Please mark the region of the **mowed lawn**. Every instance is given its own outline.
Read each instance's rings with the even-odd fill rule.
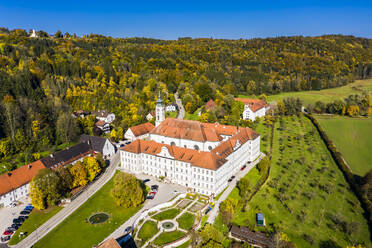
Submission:
[[[291,97],[299,97],[303,102],[305,106],[309,104],[315,104],[316,101],[330,102],[336,100],[342,100],[348,96],[352,94],[361,94],[363,91],[372,92],[372,79],[365,80],[357,80],[350,84],[340,87],[333,88],[320,90],[292,92],[284,92],[279,94],[273,95],[268,95],[268,101],[270,102],[274,101],[278,101],[284,98]],[[240,95],[239,97],[252,97],[250,96]]]
[[[331,140],[333,141],[337,148],[342,154],[354,173],[360,176],[364,176],[372,167],[372,118],[354,118],[338,116],[315,116]]]
[[[98,191],[79,208],[48,234],[33,246],[46,248],[48,247],[59,248],[57,247],[81,248],[85,247],[90,248],[95,246],[115,230],[139,210],[141,206],[134,208],[129,208],[118,207],[110,195],[110,191],[113,186],[113,177]],[[110,216],[109,220],[105,223],[92,225],[88,222],[88,218],[93,214],[98,212],[104,212],[109,214]]]
[[[281,125],[278,121],[275,128],[273,152],[270,175],[268,180],[251,200],[244,211],[242,200],[236,209],[236,213],[233,220],[234,224],[253,228],[258,231],[271,232],[275,230],[279,230],[286,234],[297,247],[345,247],[352,244],[361,243],[370,248],[370,236],[368,226],[359,202],[345,180],[341,172],[336,165],[311,122],[306,117],[300,117],[284,117]],[[267,227],[259,227],[255,226],[256,213],[264,213]],[[227,230],[226,226],[222,225],[219,215],[215,224],[220,230]],[[238,190],[234,189],[229,196],[236,199],[240,199]],[[329,246],[333,241],[336,245]]]

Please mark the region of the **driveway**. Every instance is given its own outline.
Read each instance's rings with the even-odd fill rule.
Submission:
[[[33,232],[18,244],[11,247],[30,247],[36,243],[40,239],[50,232],[54,228],[64,220],[78,208],[95,193],[108,181],[109,181],[114,174],[116,170],[117,166],[120,161],[120,154],[118,151],[110,160],[110,164],[103,174],[92,184],[88,186],[86,190],[70,203],[67,205],[60,211],[41,226],[37,230]]]
[[[178,113],[177,119],[184,119],[185,114],[185,110],[182,104],[182,102],[178,97],[178,93],[177,91],[174,95],[176,104],[177,104],[179,110]]]
[[[142,209],[141,209],[117,229],[107,237],[102,242],[110,238],[114,238],[116,239],[124,235],[124,231],[127,226],[132,226],[136,219],[140,216],[142,212],[159,204],[167,202],[174,198],[177,194],[182,193],[186,193],[187,191],[186,187],[180,185],[168,183],[160,182],[154,177],[142,174],[136,174],[137,178],[142,180],[147,179],[151,180],[145,184],[149,186],[154,185],[159,185],[158,191],[154,199],[151,200],[149,199],[146,200]],[[177,189],[177,193],[173,192]]]

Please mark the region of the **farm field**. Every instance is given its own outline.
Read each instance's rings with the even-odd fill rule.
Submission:
[[[298,247],[345,247],[350,244],[361,243],[370,248],[370,238],[368,226],[359,202],[354,194],[350,189],[341,172],[332,159],[315,128],[307,118],[301,117],[285,117],[275,124],[274,142],[270,175],[268,180],[250,201],[244,211],[244,201],[239,202],[233,221],[235,225],[247,226],[256,230],[269,232],[280,230],[287,235],[292,242]],[[255,227],[255,219],[256,213],[264,213],[267,227]],[[226,226],[222,224],[219,216],[214,224],[219,230],[226,230]],[[240,199],[239,191],[234,189],[229,196],[238,200]]]
[[[372,118],[354,118],[339,116],[323,116],[317,115],[316,118],[329,137],[334,143],[337,148],[341,153],[351,168],[354,174],[361,176],[364,176],[372,167]]]
[[[352,94],[361,94],[363,90],[370,92],[372,92],[372,79],[368,79],[366,80],[357,80],[353,83],[340,87],[333,88],[316,91],[317,90],[311,91],[287,92],[282,93],[274,95],[268,95],[268,101],[270,102],[274,101],[278,101],[284,98],[291,97],[298,97],[302,100],[304,105],[313,104],[317,101],[329,102],[336,100],[342,100],[348,96]],[[245,97],[247,98],[252,96],[239,95],[239,97]]]
[[[60,224],[33,246],[34,247],[54,247],[52,248],[65,247],[75,248],[91,247],[95,246],[105,238],[140,209],[141,205],[135,208],[128,208],[118,207],[110,195],[110,191],[114,184],[113,178],[111,178],[105,185]],[[109,219],[105,222],[100,224],[90,224],[87,219],[93,214],[99,212],[104,212],[110,215]]]

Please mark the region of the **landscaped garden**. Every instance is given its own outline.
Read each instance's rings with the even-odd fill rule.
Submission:
[[[33,246],[36,247],[52,247],[56,248],[61,247],[79,248],[84,247],[91,247],[96,245],[100,242],[138,211],[143,206],[131,207],[127,208],[122,206],[118,206],[116,202],[112,196],[110,191],[114,188],[114,178],[112,178],[99,190],[60,224]],[[91,215],[100,212],[108,213],[110,218],[101,224],[92,224],[87,220]],[[120,174],[121,172],[116,173]]]
[[[159,213],[151,217],[154,219],[160,221],[168,219],[172,219],[176,217],[180,212],[180,210],[176,208],[171,208],[167,210]]]
[[[157,226],[157,223],[153,221],[149,220],[144,223],[138,234],[138,238],[139,238],[144,242],[145,242],[155,235],[159,230]]]
[[[176,231],[168,232],[164,232],[159,235],[153,242],[156,245],[161,246],[168,243],[172,242],[184,236],[185,234],[184,232],[177,230]]]
[[[322,127],[344,158],[351,168],[352,172],[360,176],[364,176],[372,167],[372,118],[354,118],[339,116],[322,116],[315,116]]]
[[[43,210],[41,210],[33,209],[29,217],[21,226],[15,233],[12,237],[9,243],[10,245],[14,245],[18,243],[39,227],[56,214],[62,209],[62,207],[56,206]],[[22,232],[27,234],[21,237],[18,235]]]
[[[280,230],[298,247],[325,247],[324,245],[335,247],[344,247],[348,245],[360,243],[366,245],[370,244],[368,225],[359,202],[333,160],[312,123],[304,116],[283,117],[275,125],[273,152],[269,179],[253,197],[248,203],[242,200],[238,189],[234,189],[229,197],[238,201],[232,223],[238,225],[247,226],[258,231],[275,232]],[[257,213],[263,213],[266,221],[266,227],[257,227],[255,222]],[[226,226],[222,224],[221,216],[219,216],[213,225],[219,229],[226,232]]]
[[[179,227],[185,230],[189,230],[193,227],[195,219],[195,215],[187,212],[185,212],[182,216],[177,219],[178,224],[179,222]]]

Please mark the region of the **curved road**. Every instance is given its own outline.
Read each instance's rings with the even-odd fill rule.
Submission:
[[[178,97],[178,93],[177,91],[174,95],[176,104],[177,104],[179,110],[178,112],[177,119],[184,119],[185,114],[185,110],[182,104],[182,102]]]
[[[120,161],[120,152],[118,152],[110,159],[110,163],[105,171],[93,184],[89,185],[85,191],[55,215],[23,240],[15,246],[9,246],[12,247],[27,248],[32,246],[39,240],[47,234],[54,228],[64,220],[78,208],[95,193],[115,174],[115,170],[117,166]]]

